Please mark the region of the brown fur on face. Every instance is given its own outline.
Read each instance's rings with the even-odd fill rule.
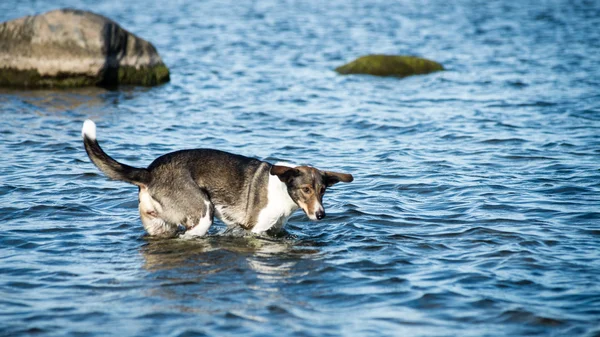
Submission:
[[[291,167],[274,165],[271,169],[271,174],[277,175],[282,182],[286,183],[289,194],[293,201],[297,203],[311,220],[320,220],[326,215],[322,204],[323,196],[327,187],[331,186],[339,182],[353,182],[353,177],[351,174],[328,171],[322,171],[310,166],[305,166]]]

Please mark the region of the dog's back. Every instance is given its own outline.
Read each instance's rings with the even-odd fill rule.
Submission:
[[[180,180],[187,176],[191,177],[194,184],[207,194],[210,200],[215,207],[216,215],[228,225],[239,225],[249,230],[256,222],[255,209],[262,209],[267,202],[267,192],[266,188],[268,184],[270,164],[256,159],[213,149],[193,149],[173,152],[162,156],[149,165],[148,169],[153,180],[149,190],[154,194],[164,194],[163,187],[170,189],[175,175]]]

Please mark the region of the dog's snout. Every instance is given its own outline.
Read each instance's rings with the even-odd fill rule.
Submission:
[[[317,219],[318,220],[319,220],[323,219],[326,215],[324,210],[320,210],[316,212],[315,215]]]

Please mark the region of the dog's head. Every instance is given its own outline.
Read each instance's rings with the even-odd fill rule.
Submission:
[[[270,173],[277,176],[280,180],[286,184],[289,194],[292,199],[305,213],[311,220],[320,220],[324,218],[326,214],[322,204],[323,196],[327,188],[339,182],[344,182],[348,183],[353,181],[353,177],[351,174],[326,171],[322,171],[310,166],[301,166],[293,167],[274,165],[271,168]]]

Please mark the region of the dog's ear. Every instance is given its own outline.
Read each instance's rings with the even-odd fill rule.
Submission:
[[[322,171],[324,179],[324,183],[329,187],[339,182],[343,182],[348,183],[353,181],[354,180],[352,174],[334,172],[328,171]]]
[[[288,181],[293,177],[297,176],[300,172],[295,168],[286,166],[274,165],[273,165],[270,170],[270,174],[278,176],[278,177],[282,182],[286,182]]]

